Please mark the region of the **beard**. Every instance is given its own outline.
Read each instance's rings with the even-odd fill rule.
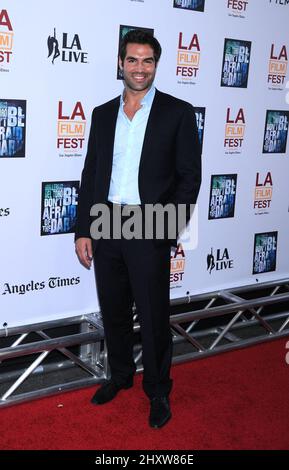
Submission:
[[[134,91],[143,91],[150,88],[153,82],[155,77],[155,73],[151,74],[141,74],[145,77],[144,78],[143,80],[139,82],[132,77],[134,76],[130,76],[126,73],[125,73],[123,69],[123,79],[125,83],[128,88]],[[136,75],[138,74],[133,74]]]

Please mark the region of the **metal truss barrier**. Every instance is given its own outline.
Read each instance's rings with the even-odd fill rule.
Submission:
[[[94,313],[77,317],[0,330],[0,344],[6,344],[0,350],[0,406],[6,406],[99,383],[109,377],[109,372],[103,328],[100,313]],[[180,363],[255,344],[289,335],[289,278],[277,281],[230,289],[192,296],[188,296],[171,301],[171,327],[174,344],[173,363]],[[136,314],[134,328],[136,337],[135,358],[138,373],[142,371],[141,350],[139,328]],[[26,361],[23,367],[24,357]]]

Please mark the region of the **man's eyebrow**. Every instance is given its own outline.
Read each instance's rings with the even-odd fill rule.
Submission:
[[[154,61],[154,57],[152,56],[148,56],[150,57],[146,57],[142,60],[147,61]],[[137,57],[132,56],[128,56],[127,55],[126,60],[132,60],[130,59],[137,60]]]

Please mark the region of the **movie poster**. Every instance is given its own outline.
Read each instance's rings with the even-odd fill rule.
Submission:
[[[272,232],[255,234],[254,250],[253,261],[253,274],[257,274],[274,271],[276,270],[277,243],[278,231]]]
[[[287,140],[288,134],[288,125],[289,111],[278,111],[268,110],[266,114],[266,118],[264,136],[263,149],[263,153],[286,153]]]
[[[204,10],[205,0],[174,0],[174,5],[173,3],[174,8],[186,9],[190,10],[203,12]]]
[[[223,218],[227,218],[234,217],[236,195],[237,179],[237,174],[230,174],[226,175],[212,175],[211,178],[210,196],[209,207],[209,213],[208,220]]]
[[[205,113],[206,109],[203,107],[195,107],[196,122],[197,124],[198,134],[201,150],[202,152],[203,146],[204,133],[205,121]]]
[[[251,42],[249,41],[238,40],[226,38],[225,40],[223,60],[222,69],[221,86],[226,87],[234,87],[245,88],[247,87],[249,70],[251,51]]]
[[[14,158],[18,157],[23,158],[25,157],[26,116],[26,101],[24,100],[0,99],[0,158]]]
[[[41,221],[41,235],[51,235],[69,233],[73,233],[76,221],[79,189],[79,181],[66,181],[64,182],[43,182],[42,185]]]

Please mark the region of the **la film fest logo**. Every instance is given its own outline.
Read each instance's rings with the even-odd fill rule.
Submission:
[[[275,271],[276,269],[277,248],[277,244],[278,232],[274,231],[275,232],[259,233],[255,234],[254,246],[253,263],[253,274],[257,274]]]
[[[41,235],[51,235],[69,233],[73,233],[76,221],[78,200],[79,185],[79,181],[64,181],[60,182],[43,182],[42,185],[41,220]]]
[[[227,108],[226,119],[225,133],[224,146],[225,149],[229,149],[224,153],[229,154],[240,154],[242,147],[244,139],[246,125],[244,109],[240,108],[237,112],[234,113],[231,108]]]
[[[271,206],[272,199],[273,195],[273,182],[271,172],[267,172],[267,173],[263,175],[258,172],[257,171],[256,178],[254,197],[254,202],[253,206],[255,210],[255,215],[259,215],[268,214],[268,210]]]
[[[171,255],[170,268],[170,280],[171,286],[172,288],[179,287],[181,287],[177,284],[179,283],[183,280],[183,276],[185,271],[185,252],[181,243],[179,243],[177,247],[173,252]]]
[[[12,26],[7,10],[3,9],[4,10],[0,10],[0,71],[8,71],[8,69],[1,68],[1,64],[9,64],[11,57],[13,53],[13,37],[14,35]]]
[[[73,63],[80,63],[84,64],[88,63],[87,60],[88,53],[83,51],[82,48],[79,36],[78,34],[70,35],[67,33],[62,33],[58,39],[56,29],[55,27],[53,35],[49,35],[47,41],[48,52],[48,56],[51,60],[52,64],[54,64],[55,60],[59,58],[62,62]]]
[[[263,154],[271,154],[277,153],[286,154],[287,141],[288,137],[288,129],[289,111],[267,110],[266,115],[264,136],[263,145]]]
[[[173,6],[175,7],[173,8],[178,8],[183,9],[197,11],[203,12],[204,10],[205,0],[174,0]]]
[[[235,206],[236,196],[237,178],[237,174],[229,174],[227,175],[212,175],[211,178],[210,196],[209,203],[209,212],[208,219],[210,220],[222,218],[229,218],[234,217]]]
[[[82,151],[85,138],[86,119],[82,104],[79,100],[70,108],[67,104],[65,108],[63,101],[59,101],[58,106],[57,140],[57,149],[63,149],[66,153],[59,153],[61,157],[81,156],[83,153],[76,153],[77,151]]]
[[[199,70],[201,53],[199,39],[197,33],[189,37],[187,35],[185,40],[182,31],[179,34],[178,42],[177,59],[176,76],[183,79],[178,81],[179,84],[189,83],[194,84],[196,83],[191,80],[197,77]]]
[[[221,249],[219,248],[215,250],[212,247],[210,252],[207,255],[207,270],[211,275],[212,271],[217,271],[215,272],[233,269],[234,265],[233,264],[233,260],[229,255],[229,253],[228,248]]]
[[[249,67],[250,63],[251,51],[251,42],[249,41],[239,40],[235,39],[225,38],[224,47],[221,82],[221,87],[233,87],[246,88],[248,83]]]
[[[197,127],[198,131],[198,135],[201,148],[201,152],[203,147],[204,134],[205,122],[205,118],[206,108],[204,107],[195,107],[195,112]]]
[[[22,100],[0,99],[0,158],[8,158],[25,157],[26,123],[26,101]]]
[[[243,18],[245,18],[246,17],[242,14],[248,11],[247,10],[247,9],[249,1],[239,0],[227,0],[227,9],[230,11],[229,16]]]
[[[284,89],[277,86],[279,85],[283,85],[287,74],[288,58],[287,50],[286,45],[282,45],[279,49],[275,44],[272,44],[271,47],[269,63],[269,71],[267,79],[268,84],[269,83],[273,85],[268,89],[277,89],[281,90]]]

